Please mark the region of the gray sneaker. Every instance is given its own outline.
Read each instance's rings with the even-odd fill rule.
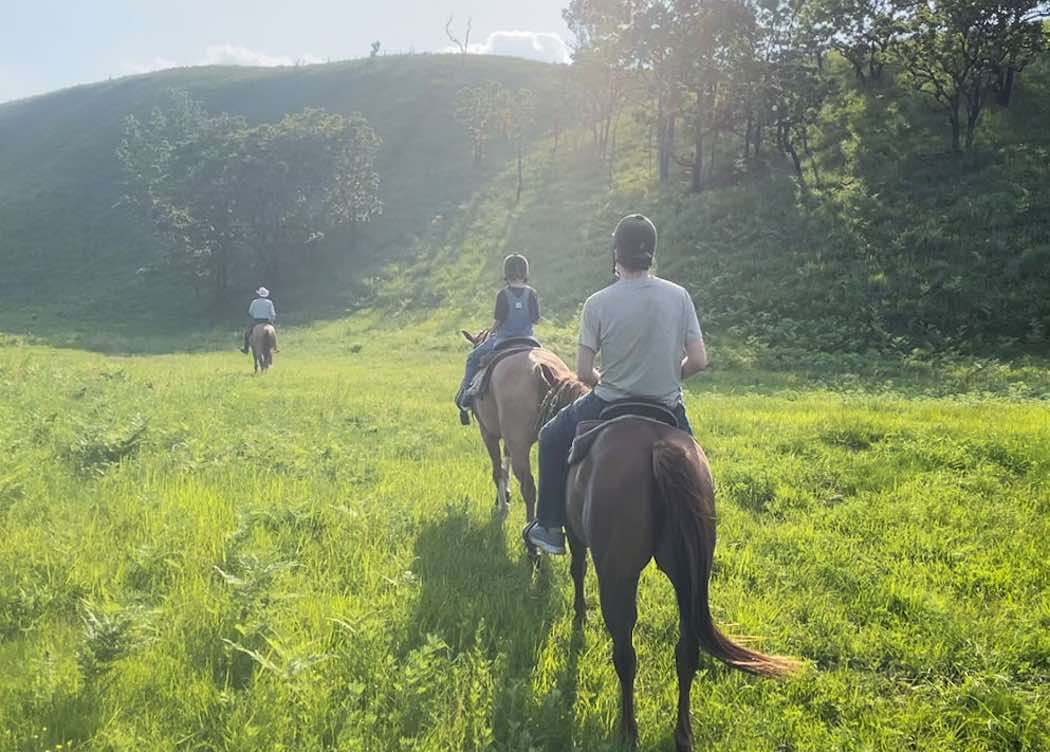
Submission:
[[[560,528],[546,528],[535,521],[527,525],[523,533],[526,542],[549,554],[556,555],[565,555],[564,534]]]

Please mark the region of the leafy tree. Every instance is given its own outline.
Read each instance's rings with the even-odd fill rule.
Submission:
[[[483,162],[486,145],[491,137],[496,133],[501,125],[501,116],[506,96],[504,88],[501,83],[490,81],[471,87],[465,87],[456,94],[456,117],[466,130],[472,146],[473,164],[478,168]]]
[[[337,222],[354,228],[370,221],[383,213],[383,203],[380,197],[380,177],[375,166],[376,158],[382,141],[362,115],[356,113],[343,121],[342,128],[341,148],[337,149],[335,178],[331,198],[331,207]]]
[[[822,50],[829,48],[835,50],[851,65],[858,80],[864,84],[881,79],[886,64],[891,59],[894,46],[900,41],[905,31],[907,14],[904,0],[810,0],[803,8],[802,12],[811,43]]]
[[[583,117],[592,134],[593,143],[602,159],[607,155],[616,123],[632,92],[632,77],[628,70],[632,60],[625,31],[629,29],[632,16],[632,4],[613,0],[572,0],[562,15],[576,39],[572,68],[581,100]]]
[[[374,161],[378,138],[361,116],[345,117],[315,109],[287,115],[277,123],[249,127],[244,120],[227,115],[211,116],[184,92],[174,92],[167,108],[156,108],[146,123],[129,115],[118,155],[125,167],[132,200],[146,210],[156,229],[170,241],[170,259],[200,279],[210,278],[218,295],[228,288],[239,250],[275,277],[307,248],[321,240],[333,226],[366,222],[381,211]]]
[[[126,118],[124,137],[117,152],[126,174],[130,190],[127,198],[144,211],[156,229],[168,242],[168,261],[200,281],[210,279],[219,295],[227,288],[235,251],[243,238],[234,219],[239,187],[236,167],[246,127],[244,120],[227,115],[211,116],[184,91],[170,91],[167,107],[156,107],[145,121],[131,114]]]
[[[915,4],[907,28],[907,39],[898,46],[904,72],[901,82],[929,96],[938,108],[947,114],[951,127],[951,149],[957,153],[973,146],[978,126],[989,97],[999,84],[1004,71],[1019,71],[1046,48],[1047,37],[1040,20],[1045,16],[1044,5],[1037,0],[931,0]]]

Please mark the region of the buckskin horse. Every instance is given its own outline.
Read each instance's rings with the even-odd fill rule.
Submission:
[[[691,686],[699,664],[699,647],[728,666],[761,676],[784,677],[799,671],[799,664],[794,659],[766,655],[741,646],[721,632],[714,623],[709,606],[709,586],[715,543],[714,487],[708,462],[701,448],[688,433],[651,419],[626,416],[605,422],[582,423],[574,447],[567,487],[567,528],[575,593],[576,626],[581,626],[586,616],[584,584],[589,547],[598,577],[602,615],[613,642],[613,661],[621,684],[621,732],[631,747],[637,743],[638,732],[634,706],[634,682],[637,664],[632,635],[637,616],[637,593],[640,574],[653,558],[674,585],[680,613],[680,636],[675,653],[679,690],[675,743],[678,752],[692,752],[693,738],[689,711]]]
[[[492,464],[492,475],[496,488],[496,510],[504,519],[509,512],[510,492],[510,471],[514,472],[526,507],[526,518],[530,523],[535,517],[536,486],[531,468],[530,453],[543,423],[577,396],[571,387],[552,387],[572,384],[572,372],[558,356],[546,349],[535,347],[503,356],[490,367],[487,391],[473,399],[473,411]],[[490,335],[486,329],[475,336],[461,329],[461,333],[474,347],[480,344]]]
[[[250,346],[254,362],[254,369],[256,373],[267,370],[273,365],[273,356],[277,342],[275,329],[270,323],[261,323],[253,327],[250,337]]]

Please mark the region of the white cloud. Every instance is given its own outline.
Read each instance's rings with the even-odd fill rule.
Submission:
[[[126,62],[122,63],[122,67],[125,72],[131,74],[142,74],[170,68],[177,67],[178,63],[176,61],[160,57],[156,57],[147,62]]]
[[[208,46],[201,57],[188,64],[193,66],[222,65],[268,67],[293,66],[299,64],[315,64],[324,62],[321,58],[307,53],[296,57],[282,55],[272,55],[237,44],[226,43]],[[177,67],[184,64],[165,58],[158,57],[146,62],[139,61],[123,62],[122,67],[124,72],[130,74],[139,74]]]
[[[305,54],[294,58],[289,56],[274,56],[239,45],[228,44],[212,45],[206,49],[204,57],[199,64],[204,65],[233,65],[267,67],[291,66],[297,64],[314,64],[324,62],[316,56]]]
[[[556,33],[506,30],[491,33],[483,43],[469,45],[469,52],[475,54],[485,54],[511,56],[553,63],[570,63],[571,54],[566,42]],[[453,48],[445,48],[446,52],[458,51]]]

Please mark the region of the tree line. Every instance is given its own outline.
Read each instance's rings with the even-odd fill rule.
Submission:
[[[362,115],[343,116],[312,108],[286,115],[278,122],[249,125],[245,119],[227,114],[211,114],[185,91],[171,91],[165,104],[154,109],[146,119],[129,114],[117,154],[125,171],[128,190],[126,199],[141,211],[164,240],[167,265],[195,281],[197,290],[210,286],[220,297],[237,279],[253,274],[279,281],[336,227],[355,228],[381,214],[380,179],[374,164],[381,140]]]
[[[827,69],[831,56],[845,60],[861,88],[891,86],[923,95],[928,104],[945,115],[952,152],[972,150],[983,115],[991,101],[1008,108],[1015,79],[1037,56],[1047,51],[1046,5],[1038,0],[572,0],[562,14],[576,41],[573,59],[556,112],[566,112],[587,129],[600,156],[607,156],[621,116],[631,109],[651,133],[660,184],[667,185],[684,171],[691,191],[701,192],[717,174],[715,159],[749,167],[764,160],[772,150],[786,156],[801,179],[805,160],[813,158],[813,129],[837,80]],[[506,122],[503,87],[494,83],[461,90],[459,111],[473,143],[475,163],[482,161],[486,139]],[[555,142],[563,124],[559,119],[553,126]]]

